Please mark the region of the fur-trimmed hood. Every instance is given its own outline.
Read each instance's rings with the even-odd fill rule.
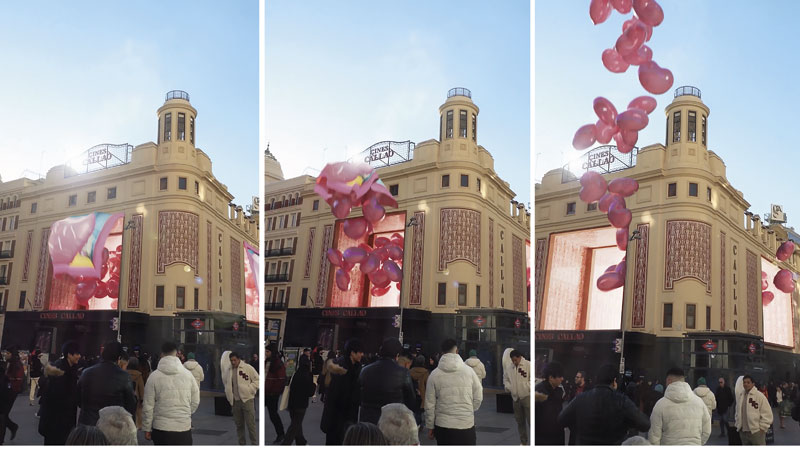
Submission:
[[[65,375],[65,371],[50,363],[48,363],[44,368],[44,375],[50,377],[57,377]]]
[[[327,368],[327,372],[330,374],[335,375],[344,375],[346,374],[348,370],[340,365],[338,364],[334,361],[329,364]]]

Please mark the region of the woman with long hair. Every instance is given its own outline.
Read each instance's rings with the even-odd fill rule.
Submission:
[[[286,384],[286,372],[284,363],[281,361],[276,345],[269,345],[265,352],[268,358],[268,366],[266,371],[264,391],[266,407],[271,421],[275,429],[277,436],[272,444],[278,444],[282,442],[285,435],[284,428],[278,410],[280,398]]]
[[[291,417],[291,422],[282,445],[291,445],[294,441],[298,445],[308,445],[303,433],[302,423],[309,403],[309,398],[314,394],[316,387],[313,381],[313,377],[311,373],[311,361],[304,355],[299,358],[297,369],[290,382],[290,386],[288,404],[287,408]]]

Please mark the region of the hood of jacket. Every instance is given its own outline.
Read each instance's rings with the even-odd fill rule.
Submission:
[[[409,370],[410,375],[414,380],[418,380],[429,374],[429,371],[424,367],[414,367]]]
[[[174,356],[167,356],[160,359],[159,364],[158,362],[157,370],[167,375],[174,375],[179,373],[183,367],[182,363],[179,361],[181,360]]]
[[[457,371],[460,366],[465,363],[457,353],[447,353],[442,355],[439,361],[438,368],[445,372],[453,372]]]
[[[468,366],[473,367],[477,366],[477,365],[481,364],[481,360],[476,357],[470,357],[464,361]]]
[[[713,394],[710,389],[706,386],[698,386],[698,387],[694,389],[694,392],[698,397],[703,398],[710,394],[713,395]]]
[[[688,401],[693,393],[691,388],[687,382],[681,381],[670,383],[666,389],[664,397],[675,403],[682,403]]]
[[[127,369],[126,372],[131,376],[133,380],[136,380],[138,378],[142,378],[143,376],[141,372],[137,370],[133,370]]]
[[[348,370],[334,361],[329,364],[326,371],[332,375],[344,375],[346,374]]]
[[[195,360],[187,360],[187,361],[183,363],[183,365],[186,369],[190,370],[201,369],[201,367],[197,361]]]

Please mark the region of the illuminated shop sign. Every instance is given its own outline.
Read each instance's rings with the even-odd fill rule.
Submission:
[[[595,148],[572,160],[564,166],[564,170],[570,171],[562,173],[562,179],[567,180],[573,180],[573,176],[577,179],[587,171],[592,171],[602,174],[607,174],[621,171],[632,168],[636,165],[638,148],[634,148],[629,154],[622,153],[614,146],[607,145]]]
[[[410,141],[401,142],[387,141],[382,141],[371,146],[349,161],[354,162],[363,161],[374,168],[378,168],[398,164],[409,161],[413,158],[414,143]]]

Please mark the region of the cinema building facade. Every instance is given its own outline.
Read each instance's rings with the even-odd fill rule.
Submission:
[[[3,310],[2,345],[58,353],[64,340],[77,340],[86,355],[97,355],[102,342],[118,338],[115,324],[121,324],[121,343],[157,355],[162,341],[173,340],[197,355],[197,360],[207,368],[205,387],[219,387],[214,374],[223,348],[235,348],[248,353],[258,348],[258,319],[257,264],[258,224],[234,204],[228,188],[213,175],[211,158],[195,145],[197,113],[185,92],[172,91],[158,110],[158,140],[137,146],[104,144],[92,148],[73,163],[50,169],[42,180],[23,179],[1,183],[0,238],[4,254],[0,254],[0,303]],[[1,221],[10,217],[14,223]]]
[[[343,293],[334,283],[334,271],[325,254],[329,248],[345,249],[359,244],[343,234],[342,222],[334,218],[328,205],[314,191],[315,176],[302,176],[284,180],[277,159],[270,153],[265,157],[267,178],[264,202],[267,249],[278,256],[266,257],[266,293],[268,303],[270,294],[277,303],[267,308],[266,319],[274,322],[274,340],[285,348],[321,345],[327,349],[340,349],[348,338],[360,338],[369,352],[376,352],[384,337],[400,335],[394,320],[403,305],[402,340],[411,349],[419,347],[429,354],[438,352],[440,342],[447,337],[458,339],[462,350],[476,349],[489,374],[485,385],[502,384],[499,362],[503,349],[511,346],[530,353],[528,281],[529,216],[523,205],[514,201],[515,192],[495,173],[493,156],[477,142],[477,108],[468,89],[453,89],[440,109],[440,139],[415,144],[411,142],[379,142],[354,159],[370,163],[400,204],[397,209],[388,208],[386,217],[365,240],[372,247],[377,237],[404,236],[403,284],[401,290],[392,285],[388,293],[379,297],[371,295],[369,278],[353,273],[350,290]],[[355,208],[350,217],[361,217],[361,208]]]
[[[669,366],[679,365],[688,371],[690,380],[723,376],[730,379],[749,371],[757,380],[798,378],[797,291],[788,294],[777,290],[771,281],[781,267],[798,273],[798,251],[785,262],[778,262],[774,254],[782,241],[797,235],[780,225],[781,213],[773,213],[769,225],[762,224],[760,217],[748,211],[750,205],[726,177],[726,165],[718,154],[707,148],[709,108],[703,104],[699,89],[681,86],[666,109],[667,143],[648,146],[626,156],[609,146],[589,151],[582,167],[605,173],[606,180],[628,176],[639,181],[639,191],[625,200],[633,215],[627,252],[620,251],[615,244],[615,230],[594,204],[585,204],[578,198],[580,173],[572,173],[566,168],[549,171],[535,188],[535,334],[537,369],[550,360],[564,363],[567,376],[582,368],[591,375],[602,363],[619,364],[624,353],[624,370],[629,374],[662,379]],[[596,280],[608,265],[627,257],[626,286],[607,293],[596,290]],[[766,272],[774,301],[762,305],[762,272]],[[614,352],[618,339],[624,339],[623,353]]]

